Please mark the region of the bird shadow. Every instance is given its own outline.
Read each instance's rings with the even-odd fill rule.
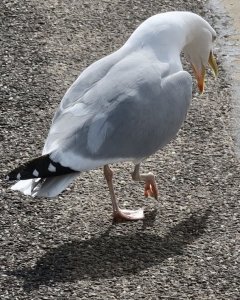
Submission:
[[[161,236],[141,231],[134,234],[122,235],[111,235],[111,229],[109,229],[103,234],[85,241],[73,240],[50,250],[39,259],[34,267],[30,269],[21,269],[13,272],[10,274],[24,279],[24,290],[28,292],[35,289],[38,289],[40,285],[45,285],[50,286],[57,282],[72,282],[78,280],[90,279],[95,280],[101,278],[109,278],[139,273],[140,271],[161,263],[168,258],[174,256],[183,254],[185,248],[204,233],[209,215],[211,211],[209,209],[200,215],[196,213],[172,227],[164,236]]]

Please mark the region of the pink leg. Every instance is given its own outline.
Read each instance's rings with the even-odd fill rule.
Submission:
[[[143,219],[144,217],[143,209],[136,210],[132,210],[120,209],[117,202],[114,191],[112,179],[113,177],[113,173],[109,166],[105,164],[104,169],[104,175],[106,179],[110,193],[111,198],[112,202],[113,210],[113,217],[114,221],[118,222],[131,221]]]
[[[154,175],[152,173],[144,174],[140,174],[139,169],[140,171],[140,164],[136,164],[134,170],[132,174],[132,179],[135,181],[144,181],[145,183],[145,189],[144,193],[145,197],[146,197],[150,196],[155,198],[156,200],[158,197],[158,190],[155,179]]]

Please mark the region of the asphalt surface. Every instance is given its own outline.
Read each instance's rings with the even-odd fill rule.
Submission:
[[[143,184],[130,181],[131,164],[114,165],[116,191],[122,207],[146,207],[146,219],[138,222],[112,225],[110,197],[100,169],[83,174],[57,199],[33,199],[12,191],[3,180],[0,184],[0,299],[15,299],[240,299],[239,252],[240,238],[239,181],[240,167],[234,152],[234,144],[231,94],[228,76],[221,66],[226,56],[220,54],[221,44],[216,45],[220,72],[219,77],[215,82],[209,71],[205,94],[199,95],[194,87],[193,101],[186,121],[176,140],[144,163],[141,169],[155,173],[160,191],[160,201],[143,198]],[[227,21],[218,18],[214,11],[210,11],[205,1],[117,0],[86,1],[2,0],[0,4],[1,77],[0,82],[1,94],[0,171],[2,176],[18,164],[40,154],[54,111],[67,88],[81,71],[91,63],[121,46],[138,24],[153,14],[171,10],[188,10],[201,14],[216,28],[222,40],[220,26],[228,26]]]

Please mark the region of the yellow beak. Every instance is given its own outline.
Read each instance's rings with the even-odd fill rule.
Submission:
[[[205,67],[202,65],[200,70],[199,70],[192,64],[193,71],[195,76],[197,80],[198,86],[200,93],[203,93],[204,91],[204,85],[205,71]],[[212,51],[210,51],[209,59],[208,62],[213,72],[215,77],[218,75],[218,69],[215,57],[214,56]]]
[[[208,62],[213,72],[215,77],[217,77],[218,73],[218,68],[215,57],[214,56],[212,50],[210,53]]]
[[[204,89],[204,84],[205,72],[205,68],[202,64],[202,66],[200,70],[196,70],[198,69],[192,64],[193,71],[195,76],[197,80],[199,90],[201,94],[203,93]]]

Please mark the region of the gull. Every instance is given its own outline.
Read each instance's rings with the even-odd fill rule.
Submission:
[[[136,181],[143,181],[145,185],[144,193],[146,197],[150,196],[158,199],[158,190],[153,173],[144,174],[140,173],[140,163],[169,143],[177,134],[186,117],[192,96],[192,77],[188,72],[183,70],[180,56],[182,51],[191,64],[200,92],[204,91],[205,68],[209,65],[216,76],[218,71],[216,61],[213,54],[213,43],[216,37],[216,31],[200,16],[190,12],[168,12],[154,15],[142,23],[132,34],[121,48],[97,61],[92,64],[84,70],[66,92],[54,116],[41,156],[27,162],[9,173],[6,180],[20,180],[13,185],[12,189],[34,197],[55,197],[65,189],[81,172],[102,167],[105,178],[110,192],[113,210],[113,220],[118,221],[125,221],[138,220],[145,218],[143,209],[133,210],[121,209],[114,193],[113,180],[113,173],[108,164],[130,161],[134,164],[132,179]]]

